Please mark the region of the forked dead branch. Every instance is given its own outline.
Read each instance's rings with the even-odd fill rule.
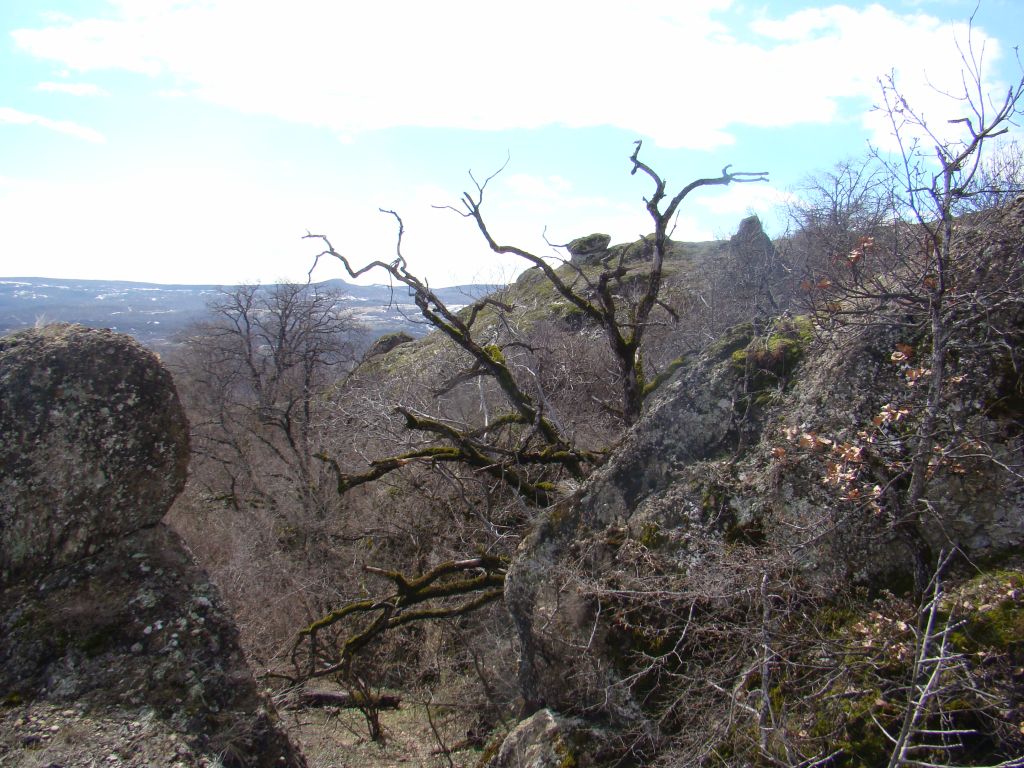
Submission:
[[[378,269],[409,289],[424,319],[470,356],[470,365],[452,380],[458,382],[485,376],[504,396],[507,412],[469,428],[441,418],[431,418],[407,408],[400,410],[409,430],[432,434],[442,444],[374,461],[366,472],[346,473],[333,458],[322,456],[337,476],[339,494],[416,461],[466,463],[513,487],[530,505],[547,506],[557,499],[552,493],[550,469],[556,467],[579,481],[601,462],[602,453],[579,447],[545,411],[543,394],[532,390],[529,380],[506,356],[500,344],[482,339],[494,333],[485,310],[507,310],[493,298],[485,298],[460,311],[452,311],[424,279],[411,272],[402,249],[404,225],[397,212],[381,209],[397,221],[396,258],[390,262],[376,260],[360,266],[336,249],[326,235],[306,235],[323,242],[325,249],[316,256],[314,266],[326,255],[338,260],[352,279]],[[643,201],[655,227],[648,241],[649,259],[627,265],[625,251],[602,263],[596,273],[570,261],[557,268],[548,259],[513,245],[498,244],[485,221],[482,205],[486,188],[502,169],[480,182],[470,173],[476,191],[462,194],[462,208],[442,206],[474,221],[490,249],[499,254],[514,254],[540,270],[549,285],[583,316],[602,329],[616,368],[615,384],[620,400],[618,416],[627,428],[639,419],[645,400],[680,366],[683,358],[672,361],[662,372],[648,380],[644,370],[643,343],[653,311],[659,304],[670,227],[684,198],[701,187],[767,181],[767,172],[733,172],[727,165],[718,177],[695,179],[669,199],[666,180],[638,157],[642,144],[639,140],[630,158],[632,175],[641,172],[654,182],[654,193]],[[625,300],[624,281],[639,276],[644,286],[639,298]]]

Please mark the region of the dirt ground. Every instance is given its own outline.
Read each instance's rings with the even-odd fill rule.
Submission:
[[[384,746],[370,741],[365,721],[359,711],[312,709],[282,713],[290,735],[300,745],[311,768],[384,768],[388,766],[423,766],[427,768],[471,768],[479,762],[482,753],[479,748],[453,749],[465,740],[472,714],[433,705],[429,711],[438,734],[432,730],[426,705],[403,703],[401,710],[381,712],[381,722],[386,738]],[[438,741],[439,736],[451,753],[446,757]]]

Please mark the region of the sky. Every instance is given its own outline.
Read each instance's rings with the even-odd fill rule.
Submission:
[[[640,157],[667,179],[670,193],[696,178],[716,177],[723,169],[769,172],[770,182],[697,190],[684,204],[673,237],[681,240],[728,238],[743,217],[756,212],[774,236],[784,229],[779,207],[799,192],[800,180],[874,147],[893,146],[883,116],[871,108],[880,102],[879,77],[894,72],[904,95],[936,125],[959,115],[957,103],[940,93],[960,89],[961,50],[968,40],[983,55],[985,86],[997,94],[1021,76],[1014,48],[1024,36],[1024,0],[982,0],[969,38],[966,24],[976,0],[891,0],[887,2],[680,0],[519,0],[511,4],[457,0],[369,2],[330,0],[0,0],[0,275],[202,284],[305,280],[319,248],[305,233],[324,234],[355,263],[395,258],[396,222],[378,209],[398,211],[406,226],[402,250],[412,270],[435,286],[511,280],[525,265],[491,253],[472,222],[450,209],[473,184],[504,168],[487,186],[482,210],[496,239],[547,256],[559,253],[549,245],[598,231],[624,243],[653,230],[643,204],[651,180],[629,173],[634,141],[643,140]],[[338,262],[326,262],[312,274],[315,280],[346,276]]]

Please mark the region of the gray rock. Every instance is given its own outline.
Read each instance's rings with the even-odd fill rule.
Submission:
[[[752,215],[742,219],[736,233],[730,239],[730,246],[734,251],[746,255],[749,260],[762,260],[768,257],[775,257],[775,246],[765,232],[758,216]]]
[[[685,365],[659,390],[641,419],[576,495],[545,511],[516,553],[506,579],[505,600],[520,639],[520,684],[524,715],[546,711],[600,723],[627,743],[664,744],[664,713],[646,685],[666,686],[678,661],[690,690],[671,706],[706,706],[705,668],[713,684],[720,657],[714,642],[730,643],[731,659],[756,658],[757,649],[742,646],[758,636],[757,613],[728,615],[729,604],[757,591],[757,570],[747,570],[746,556],[785,572],[801,598],[827,604],[865,589],[903,593],[914,584],[915,557],[957,549],[974,564],[1018,555],[1024,543],[1024,483],[1020,483],[1022,393],[1018,355],[1024,335],[1019,303],[990,312],[986,304],[961,319],[941,407],[942,441],[959,460],[934,460],[913,532],[896,489],[927,394],[893,352],[906,345],[926,365],[927,339],[908,322],[815,325],[811,318],[780,315],[736,327]],[[1007,212],[1001,229],[988,223],[973,242],[962,235],[959,246],[980,254],[991,248],[993,268],[1019,269],[1024,201]],[[773,258],[759,222],[753,217],[743,223],[732,247]],[[909,423],[882,428],[879,414],[895,405],[905,407]],[[549,718],[532,723],[528,744],[552,742]],[[969,452],[957,448],[965,435],[985,435]],[[999,278],[962,274],[963,282]],[[1010,280],[995,286],[1012,292]],[[716,608],[714,595],[727,596]]]
[[[787,303],[787,287],[791,281],[775,246],[764,230],[761,221],[755,214],[742,220],[737,231],[729,240],[727,252],[722,260],[719,272],[713,280],[716,292],[724,296],[729,296],[742,313],[741,318],[767,318],[779,314]]]
[[[614,665],[608,663],[607,626],[596,617],[585,589],[576,589],[579,578],[577,560],[595,539],[632,529],[634,515],[684,479],[684,467],[731,454],[742,436],[737,422],[736,403],[742,399],[743,384],[730,355],[750,342],[753,333],[749,325],[738,328],[698,359],[688,365],[663,389],[657,400],[608,461],[574,497],[565,500],[547,513],[521,545],[506,578],[505,601],[519,633],[521,644],[520,686],[527,712],[543,706],[574,714],[600,705],[619,724],[637,724],[642,715],[625,687],[620,687]],[[612,562],[590,561],[586,568],[599,574],[615,566]],[[700,516],[676,523],[704,527],[708,522]],[[691,507],[682,502],[672,508],[675,514]],[[564,682],[571,677],[576,682],[570,687]]]
[[[486,768],[562,768],[569,766],[584,768],[595,764],[594,757],[595,747],[600,746],[600,736],[574,719],[562,717],[548,709],[542,709],[519,723],[504,740],[496,755],[486,763]]]
[[[88,556],[111,539],[158,523],[184,485],[188,459],[188,426],[170,377],[155,356],[124,335],[74,325],[55,325],[17,332],[0,340],[0,583],[35,575]]]
[[[570,242],[566,247],[570,254],[570,263],[578,267],[590,265],[597,265],[609,257],[614,257],[613,253],[609,250],[610,236],[605,234],[597,233],[578,238]]]
[[[161,524],[115,539],[97,555],[51,571],[35,582],[23,581],[0,591],[0,699],[27,712],[40,708],[83,707],[97,724],[154,718],[196,757],[186,765],[203,765],[202,758],[217,757],[220,765],[248,768],[305,765],[279,725],[273,706],[260,692],[240,648],[237,630],[205,574],[194,564],[178,536]],[[69,765],[91,764],[86,759],[102,761],[106,752],[88,743],[70,743],[66,753],[50,755],[83,762],[58,762]],[[8,746],[0,738],[0,764],[5,764],[5,745],[13,758],[17,739],[25,735],[25,728],[13,728]]]
[[[364,356],[364,361],[374,357],[385,354],[398,346],[415,341],[414,337],[407,333],[400,331],[382,335],[374,342],[366,352]]]
[[[54,714],[73,706],[89,713],[88,737],[64,744],[58,738],[48,745],[47,757],[67,766],[94,765],[121,751],[135,752],[140,735],[123,724],[158,719],[160,726],[150,731],[145,753],[180,764],[267,768],[306,765],[278,724],[272,705],[260,692],[241,652],[237,631],[206,575],[195,565],[179,537],[159,522],[184,484],[188,457],[188,427],[170,376],[155,357],[127,337],[71,324],[23,331],[0,339],[0,558],[4,580],[0,585],[0,701],[9,708]],[[0,763],[16,760],[25,741],[40,738],[27,715],[0,718]]]
[[[610,243],[611,238],[608,234],[595,233],[575,239],[566,246],[574,261],[581,260],[585,261],[606,251]]]
[[[561,739],[560,729],[555,717],[550,710],[544,709],[519,723],[504,741],[496,757],[488,764],[489,768],[558,768],[562,765],[566,750]]]

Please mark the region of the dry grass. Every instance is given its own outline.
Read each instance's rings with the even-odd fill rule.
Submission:
[[[479,761],[481,753],[478,749],[463,749],[450,752],[450,762],[440,750],[440,745],[431,728],[425,704],[404,704],[400,710],[382,712],[380,716],[387,740],[384,746],[370,742],[362,715],[357,710],[311,710],[284,712],[284,719],[292,739],[300,745],[311,768],[383,768],[387,766],[423,766],[427,768],[469,768]],[[430,715],[446,747],[450,749],[465,739],[473,713],[432,705]]]

